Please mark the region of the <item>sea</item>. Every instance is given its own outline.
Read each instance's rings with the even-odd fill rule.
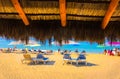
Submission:
[[[11,42],[16,41],[12,39],[8,39],[1,37],[0,38],[0,49],[5,48],[14,48],[16,45],[17,49],[23,49],[28,48],[30,51],[30,49],[39,50],[48,50],[57,51],[59,49],[62,51],[66,50],[74,52],[76,50],[78,50],[78,52],[82,52],[83,50],[89,53],[103,53],[103,52],[106,48],[107,50],[110,49],[110,50],[116,48],[120,48],[120,45],[115,46],[111,45],[113,46],[109,45],[107,45],[103,44],[105,45],[101,44],[101,45],[95,42],[92,42],[92,43],[88,41],[77,41],[77,44],[76,41],[74,45],[74,43],[70,44],[57,45],[53,44],[50,45],[47,40],[44,44],[39,41],[34,40],[36,39],[30,39],[33,40],[40,44],[40,46],[25,46],[24,44],[10,45]]]

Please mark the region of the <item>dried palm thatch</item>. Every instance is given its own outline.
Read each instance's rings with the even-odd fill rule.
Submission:
[[[120,27],[119,29],[120,25],[120,22],[118,21],[114,22],[111,22],[109,23],[107,28],[105,30],[105,35],[108,39],[109,40],[113,41],[120,40]]]
[[[97,42],[99,43],[104,42],[104,38],[106,37],[110,39],[111,39],[111,35],[113,39],[120,39],[120,29],[119,27],[120,23],[118,22],[111,22],[109,23],[107,28],[104,30],[101,29],[100,24],[102,22],[98,21],[73,21],[69,20],[67,26],[68,27],[61,27],[60,21],[58,20],[52,21],[54,20],[48,21],[43,21],[45,20],[39,21],[31,21],[31,22],[30,26],[27,26],[27,27],[23,24],[21,20],[8,20],[0,19],[0,36],[4,37],[8,39],[22,40],[24,41],[29,39],[29,37],[34,37],[34,38],[43,42],[46,42],[44,41],[49,40],[51,44],[51,39],[54,38],[54,40],[61,42],[62,40],[66,40],[73,39],[73,37],[76,41],[81,40],[81,41],[86,40],[92,42]]]
[[[92,22],[87,21],[89,22],[81,21],[68,21],[68,26],[66,27],[61,27],[60,21],[59,20],[53,21],[31,21],[31,25],[27,27],[25,27],[23,23],[19,20],[7,20],[1,19],[0,22],[0,36],[5,37],[8,39],[23,40],[23,41],[27,39],[27,41],[29,37],[33,37],[37,39],[38,40],[43,41],[43,42],[47,40],[51,41],[52,38],[54,38],[54,40],[61,42],[63,40],[68,40],[73,38],[78,41],[79,40],[83,41],[84,40],[90,41],[91,42],[103,42],[104,40],[104,31],[101,29],[100,28],[99,24],[101,23],[99,22],[90,21]]]

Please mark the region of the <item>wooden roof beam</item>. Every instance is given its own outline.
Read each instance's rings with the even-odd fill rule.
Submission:
[[[102,29],[105,29],[110,20],[111,17],[117,6],[119,2],[119,0],[111,0],[110,4],[109,5],[108,10],[107,10],[103,20],[102,23]]]
[[[61,24],[64,28],[66,25],[66,0],[59,0],[59,4],[60,12]]]
[[[18,1],[19,0],[11,0],[12,3],[19,14],[19,15],[23,21],[26,26],[30,24],[23,10]]]

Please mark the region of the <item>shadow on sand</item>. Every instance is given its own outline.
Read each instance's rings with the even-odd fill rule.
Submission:
[[[40,62],[36,64],[32,63],[28,64],[29,65],[54,65],[55,61],[49,61],[44,64],[43,62]]]
[[[98,66],[98,65],[93,63],[87,62],[87,64],[84,63],[84,62],[80,62],[82,63],[79,63],[77,66],[76,63],[73,63],[73,65],[77,67],[86,66],[90,67],[93,66]]]

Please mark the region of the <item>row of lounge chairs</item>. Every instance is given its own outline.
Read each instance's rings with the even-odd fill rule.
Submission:
[[[32,63],[38,64],[36,63],[43,62],[45,65],[49,60],[49,58],[45,57],[41,54],[38,54],[37,57],[33,58],[32,58],[30,54],[24,54],[23,57],[25,58],[20,61],[23,63],[29,63],[27,62]]]
[[[32,58],[30,54],[26,53],[27,54],[23,54],[24,58],[23,60],[22,58],[22,63],[26,63],[30,62],[36,64],[37,64],[41,62],[44,64],[46,64],[49,60],[50,59],[46,57],[45,58],[43,54],[39,54],[34,58]],[[63,64],[69,63],[73,64],[71,63],[76,62],[76,66],[77,65],[81,62],[84,62],[86,66],[87,64],[86,58],[84,54],[79,54],[77,58],[75,58],[71,57],[71,54],[64,54],[63,57]]]
[[[31,53],[36,54],[41,53],[47,55],[52,55],[53,53],[53,51],[51,50],[27,50],[27,51],[24,49],[22,49],[22,53]]]
[[[77,65],[82,62],[86,63],[84,64],[87,65],[86,57],[84,53],[83,55],[82,53],[78,55],[79,56],[75,58],[71,57],[71,54],[64,54],[63,61],[64,61],[63,64],[69,63],[73,64],[71,63],[76,62],[76,66]]]

